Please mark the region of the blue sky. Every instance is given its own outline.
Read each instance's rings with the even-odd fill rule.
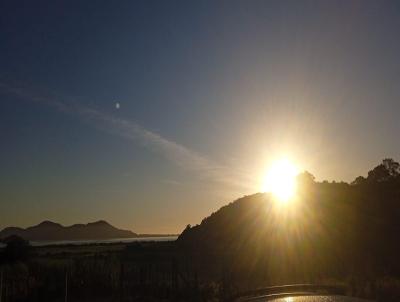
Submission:
[[[4,1],[0,5],[0,167],[0,227],[11,225],[27,226],[48,218],[66,224],[105,219],[118,226],[141,232],[179,232],[189,223],[194,224],[234,198],[259,191],[262,176],[269,162],[281,156],[289,156],[303,169],[309,170],[319,179],[352,181],[357,175],[364,175],[385,156],[399,159],[400,144],[396,139],[399,132],[398,113],[400,109],[400,43],[398,32],[400,25],[400,7],[396,2],[358,1],[119,1],[83,2],[79,1]]]

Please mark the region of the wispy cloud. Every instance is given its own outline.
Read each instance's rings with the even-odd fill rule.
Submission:
[[[52,95],[34,93],[30,90],[24,87],[16,87],[0,82],[0,89],[4,92],[12,94],[22,99],[52,107],[56,110],[67,114],[71,114],[103,131],[119,136],[136,143],[140,143],[144,147],[174,163],[184,169],[194,171],[206,181],[218,182],[238,188],[247,189],[254,187],[254,183],[250,177],[237,169],[228,167],[215,162],[193,150],[143,127],[137,123],[108,114],[102,112],[96,109],[87,107],[71,99],[62,98]]]

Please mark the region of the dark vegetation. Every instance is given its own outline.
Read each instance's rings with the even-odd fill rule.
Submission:
[[[186,228],[176,242],[153,242],[124,245],[106,245],[30,248],[25,242],[13,237],[14,245],[9,242],[2,252],[3,290],[3,301],[60,301],[65,299],[66,287],[69,301],[229,301],[239,293],[265,286],[294,283],[312,283],[344,286],[348,294],[383,301],[400,301],[400,164],[390,159],[385,159],[381,164],[369,172],[367,177],[358,177],[353,183],[316,182],[311,174],[306,172],[299,176],[299,186],[298,199],[287,206],[280,205],[268,194],[256,194],[238,199],[204,219],[200,225]]]

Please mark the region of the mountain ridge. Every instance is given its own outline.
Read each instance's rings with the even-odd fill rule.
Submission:
[[[75,224],[66,226],[47,220],[46,220],[36,225],[25,228],[22,228],[13,226],[7,227],[0,231],[0,239],[3,239],[12,235],[16,235],[28,240],[36,241],[59,240],[81,240],[104,239],[138,237],[139,235],[129,230],[118,229],[104,220],[100,220],[83,224]]]

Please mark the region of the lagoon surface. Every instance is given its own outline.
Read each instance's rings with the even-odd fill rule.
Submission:
[[[38,247],[40,246],[59,245],[76,245],[99,244],[123,243],[147,241],[145,242],[152,241],[175,241],[178,236],[161,236],[157,237],[140,237],[124,238],[104,239],[82,240],[71,240],[49,241],[30,241],[30,245]],[[0,248],[5,246],[1,243],[0,243]]]

